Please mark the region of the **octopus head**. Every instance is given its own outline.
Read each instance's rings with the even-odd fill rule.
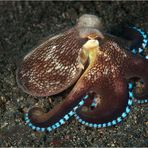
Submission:
[[[82,15],[78,20],[78,24],[77,22],[78,27],[81,27],[79,28],[83,27],[82,28],[85,27],[91,28],[102,29],[102,23],[101,18],[96,17],[98,16],[87,14]]]

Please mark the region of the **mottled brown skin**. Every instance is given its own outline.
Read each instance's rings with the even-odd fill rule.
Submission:
[[[90,38],[94,37],[98,37],[98,39],[103,38],[102,34],[95,28],[89,26],[93,24],[86,24],[85,21],[80,23],[80,20],[77,25],[71,29],[59,35],[53,37],[48,40],[33,50],[25,56],[17,71],[17,81],[19,86],[27,93],[36,96],[50,96],[61,92],[69,87],[76,82],[79,78],[82,72],[87,61],[87,58],[83,57],[82,49],[82,45]],[[85,93],[87,92],[86,88],[81,88],[81,83],[78,81],[73,90],[64,101],[64,102],[60,104],[46,114],[42,112],[40,108],[34,108],[29,111],[29,116],[33,124],[40,127],[42,126],[47,127],[51,125],[57,121],[69,111],[73,107],[78,104],[84,94],[83,93],[83,89],[85,89]],[[94,27],[98,27],[97,23],[93,23]],[[82,89],[81,94],[76,93],[81,90]],[[75,96],[79,97],[76,100]],[[96,19],[96,17],[93,18]]]
[[[79,67],[78,68],[79,62],[79,52],[82,45],[78,32],[75,27],[62,34],[56,37],[57,38],[50,39],[46,42],[45,42],[40,46],[33,50],[33,52],[28,56],[24,57],[23,61],[21,65],[18,70],[18,82],[22,89],[26,92],[32,95],[37,96],[48,96],[56,94],[63,91],[64,90],[74,83],[80,75],[83,68]],[[74,49],[76,50],[70,50],[72,49],[70,48]]]
[[[116,42],[110,39],[110,40],[103,42],[100,45],[99,49],[101,54],[96,57],[93,64],[89,70],[88,71],[84,78],[87,85],[89,85],[89,91],[94,92],[98,95],[100,96],[99,101],[96,106],[95,109],[86,111],[87,110],[83,110],[84,106],[89,106],[90,104],[89,105],[85,105],[77,109],[77,111],[76,111],[80,118],[87,122],[99,124],[102,123],[106,123],[110,121],[112,121],[121,115],[124,111],[128,101],[128,95],[127,80],[131,78],[136,77],[140,78],[144,80],[145,88],[142,94],[139,94],[139,99],[144,99],[142,98],[148,97],[148,61],[138,56],[134,56],[128,52],[124,51]]]
[[[20,87],[26,92],[35,96],[50,96],[61,92],[69,87],[73,84],[76,83],[68,96],[64,100],[64,101],[56,106],[48,112],[44,113],[41,108],[32,108],[29,112],[29,118],[32,124],[39,127],[48,127],[59,121],[66,114],[74,108],[81,100],[84,96],[90,92],[93,92],[99,96],[97,105],[95,109],[90,111],[82,111],[83,106],[76,110],[77,113],[83,120],[94,123],[101,123],[113,120],[114,119],[121,115],[127,104],[128,99],[127,80],[135,76],[143,79],[145,84],[145,91],[140,95],[141,99],[147,95],[148,85],[148,78],[146,77],[148,74],[148,61],[138,56],[134,56],[120,47],[120,43],[110,36],[106,34],[102,34],[98,29],[100,28],[100,22],[95,20],[95,18],[87,24],[87,18],[83,23],[83,18],[81,18],[76,26],[60,35],[46,41],[35,49],[25,57],[17,71],[17,80]],[[91,40],[99,41],[99,45],[95,42],[88,45],[88,41],[93,41]]]
[[[82,28],[75,27],[60,35],[56,37],[51,38],[45,42],[25,56],[22,63],[17,72],[17,78],[19,86],[27,93],[28,93],[35,96],[48,96],[56,94],[63,91],[76,82],[76,81],[80,76],[81,73],[83,69],[83,65],[85,62],[84,60],[82,64],[80,60],[81,50],[82,45],[88,40],[88,35],[96,36],[100,35],[98,31],[94,29],[90,28]],[[102,38],[102,36],[99,37]]]
[[[95,37],[103,38],[102,34],[96,28],[100,27],[100,22],[98,18],[96,16],[92,15],[91,16],[83,15],[84,16],[80,17],[78,22],[76,26],[63,33],[48,39],[48,40],[33,50],[25,56],[17,71],[17,80],[19,85],[25,92],[35,96],[48,96],[56,94],[63,91],[76,82],[76,81],[80,76],[81,73],[83,69],[83,65],[85,62],[84,60],[82,64],[80,60],[81,50],[82,45],[92,36]],[[94,20],[90,23],[86,20]]]

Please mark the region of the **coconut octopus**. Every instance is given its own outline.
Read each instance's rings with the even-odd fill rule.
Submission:
[[[69,88],[73,88],[62,102],[46,113],[39,107],[34,107],[25,114],[25,121],[33,130],[40,131],[51,131],[59,127],[67,121],[70,117],[75,116],[78,121],[88,126],[96,128],[112,126],[118,124],[126,118],[129,113],[134,100],[135,100],[139,103],[148,103],[148,52],[145,50],[148,42],[147,36],[145,32],[135,27],[125,27],[121,37],[119,37],[110,34],[104,31],[102,26],[101,19],[94,15],[84,14],[78,20],[75,26],[62,33],[55,36],[51,37],[26,55],[23,59],[17,70],[17,82],[19,87],[25,92],[34,96],[51,96],[59,93]],[[137,81],[142,86],[142,90],[138,88]]]

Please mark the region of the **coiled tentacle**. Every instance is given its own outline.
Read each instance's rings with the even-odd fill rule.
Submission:
[[[128,61],[129,61],[128,66],[129,67],[126,72],[127,77],[130,78],[137,78],[141,80],[142,80],[144,86],[142,91],[138,92],[135,92],[134,95],[135,97],[138,101],[138,103],[146,103],[148,99],[148,76],[147,78],[148,74],[148,60],[143,58],[139,56],[136,56],[136,58],[131,56]],[[134,82],[133,85],[135,86]],[[135,88],[136,90],[136,87]]]
[[[142,55],[144,51],[145,50],[140,47],[146,48],[147,46],[147,38],[146,33],[145,33],[138,29],[137,30],[133,30],[134,28],[132,30],[132,35],[130,39],[132,40],[134,36],[135,33],[137,37],[134,41],[130,42],[132,43],[130,48],[133,47],[132,52],[133,54],[138,53],[146,58],[144,59],[143,59],[140,57],[135,57],[137,58],[131,56],[129,57],[133,60],[129,60],[128,67],[129,71],[127,72],[128,71],[124,72],[127,73],[128,77],[133,76],[131,77],[138,76],[144,80],[145,87],[144,88],[144,94],[140,96],[139,96],[134,93],[133,95],[135,84],[132,80],[128,85],[128,90],[129,98],[127,102],[128,102],[125,107],[124,105],[124,109],[122,112],[118,112],[121,114],[117,117],[118,116],[114,115],[114,119],[105,118],[106,120],[108,119],[108,121],[101,122],[101,120],[100,118],[99,120],[99,115],[101,119],[102,113],[103,114],[107,114],[107,111],[101,111],[96,113],[95,111],[91,111],[87,112],[85,108],[87,107],[87,110],[90,109],[92,108],[90,107],[97,108],[97,100],[95,96],[94,96],[93,100],[92,98],[89,98],[85,104],[78,109],[76,111],[75,117],[83,124],[87,125],[91,127],[102,127],[111,126],[116,124],[122,121],[127,115],[130,111],[130,108],[132,104],[133,100],[136,97],[138,103],[147,103],[148,101],[148,90],[147,86],[148,82],[148,77],[147,79],[148,71],[147,54],[143,55]],[[97,118],[96,116],[96,120],[95,122],[93,116],[97,114],[98,116]],[[114,103],[115,101],[113,101],[115,98],[111,98]],[[138,41],[139,44],[134,44]],[[112,96],[114,91],[111,92]],[[139,60],[139,65],[138,62],[138,58]],[[141,41],[139,40],[140,38],[141,40]],[[122,95],[119,96],[122,97]],[[137,65],[136,63],[137,60]],[[84,111],[82,110],[85,109]]]
[[[76,110],[76,115],[75,113],[76,120],[77,118],[79,122],[90,127],[99,128],[103,127],[107,127],[115,125],[119,123],[126,118],[129,113],[131,109],[130,109],[133,102],[133,94],[132,89],[133,91],[133,86],[131,82],[128,85],[128,96],[125,94],[127,93],[125,84],[123,84],[123,87],[121,88],[116,81],[116,83],[119,88],[117,89],[121,89],[119,94],[114,94],[118,92],[116,90],[112,90],[112,95],[108,94],[106,95],[101,99],[99,104],[95,105],[94,109],[93,109],[89,111],[83,111],[83,108],[87,107],[88,109],[90,106],[90,104],[85,104]],[[122,82],[124,83],[126,82]],[[120,82],[121,84],[121,81]]]
[[[147,50],[148,44],[148,37],[147,33],[143,31],[143,30],[136,27],[125,27],[121,36],[122,37],[128,41],[127,47],[133,54],[134,55],[138,55],[145,59],[146,60],[141,59],[140,61],[139,56],[137,59],[136,57],[138,56],[133,57],[132,60],[133,61],[128,61],[128,63],[131,63],[131,66],[129,66],[129,71],[133,71],[134,71],[135,68],[135,74],[136,75],[136,73],[140,73],[138,74],[138,78],[144,78],[145,76],[145,83],[144,83],[140,80],[141,81],[137,81],[136,79],[131,82],[131,84],[132,82],[135,90],[136,88],[136,84],[141,85],[141,87],[146,94],[147,94],[147,90],[148,92],[146,85],[147,87],[147,79],[146,81],[147,73],[147,63],[146,65],[148,58],[148,48]],[[136,99],[137,103],[146,103],[148,102],[148,98],[147,96],[143,96],[143,99],[137,96],[136,95]],[[137,69],[137,66],[139,60],[139,65],[141,62],[141,66],[140,64]],[[131,73],[130,75],[134,76],[134,72]],[[124,47],[126,48],[125,44]],[[128,76],[129,73],[127,73]],[[119,41],[118,43],[120,44]]]
[[[143,76],[144,74],[147,70],[148,66],[147,66],[148,64],[144,64],[147,63],[148,63],[148,48],[147,50],[148,44],[148,38],[147,33],[143,31],[143,30],[136,27],[129,27],[128,29],[127,27],[126,33],[125,33],[127,38],[133,40],[130,48],[131,52],[135,55],[141,55],[139,56],[146,58],[144,59],[147,59],[142,62],[141,63],[138,67],[139,69],[138,69],[136,68],[138,63],[137,58],[135,61],[133,58],[133,62],[134,61],[136,65],[131,67],[135,69],[135,73],[139,72],[139,70],[140,70],[142,75],[143,72]],[[148,88],[147,85],[148,81],[146,77],[147,77],[148,73],[142,77],[145,77],[145,81],[144,85],[142,81],[139,81],[138,84],[140,84],[142,89],[145,89],[146,94],[148,92]],[[145,97],[141,98],[137,96],[136,99],[137,103],[141,104],[143,103],[147,103],[148,101],[148,96],[143,96]],[[136,82],[132,81],[134,87],[135,86],[136,88]],[[141,70],[140,69],[142,69],[142,67],[144,67],[143,70]]]
[[[110,40],[107,44],[103,45],[96,49],[95,55],[96,56],[92,58],[94,61],[90,69],[86,69],[86,81],[90,86],[90,90],[95,94],[94,97],[96,97],[95,101],[96,101],[94,105],[93,99],[89,98],[85,104],[81,107],[77,109],[76,110],[76,118],[83,124],[85,124],[92,127],[104,127],[114,125],[122,121],[127,115],[130,111],[130,107],[132,104],[133,95],[132,91],[133,87],[131,83],[130,82],[129,91],[129,98],[128,95],[128,91],[126,81],[125,79],[121,77],[122,73],[118,71],[116,65],[119,61],[118,60],[112,61],[111,62],[110,57],[115,56],[117,53],[117,44],[116,44],[111,41]],[[85,108],[90,106],[94,106],[94,110],[84,110]],[[120,57],[123,53],[121,51],[121,53],[117,55]],[[112,47],[109,50],[108,47]],[[113,46],[108,46],[111,44]],[[103,62],[105,66],[102,65]],[[119,47],[118,52],[120,49]],[[112,50],[112,52],[109,51]],[[91,75],[91,77],[88,76]]]
[[[26,121],[31,128],[40,131],[45,131],[46,129],[49,131],[51,131],[56,128],[63,124],[67,120],[72,116],[74,111],[82,105],[83,105],[85,99],[87,99],[87,96],[85,96],[87,92],[90,91],[89,84],[85,79],[86,79],[85,77],[88,71],[86,70],[77,82],[70,94],[67,97],[62,103],[58,105],[50,111],[48,113],[44,113],[41,108],[34,108],[30,110],[28,114],[25,118]],[[93,46],[91,51],[89,51],[85,50],[84,52],[86,57],[88,57],[90,64],[88,67],[88,69],[90,69],[92,64],[94,60],[93,61],[92,55],[93,55],[97,56],[96,52],[97,52],[96,48],[93,49]],[[94,40],[92,41],[93,45],[98,47],[98,41]],[[88,46],[91,47],[91,45]],[[84,95],[85,97],[83,98]],[[84,99],[81,99],[82,98]]]
[[[80,90],[76,90],[75,87],[73,90],[62,103],[56,106],[56,108],[55,108],[50,111],[46,113],[44,113],[42,109],[38,107],[37,107],[30,109],[28,113],[26,114],[25,115],[25,120],[28,125],[34,130],[39,131],[49,131],[49,132],[59,127],[65,123],[66,121],[70,119],[70,117],[74,115],[74,112],[75,108],[79,108],[83,103],[85,99],[86,100],[88,96],[84,93],[88,91],[83,88],[80,88],[78,85],[77,88],[78,89]],[[83,97],[84,96],[86,97]],[[82,98],[84,99],[81,99]]]

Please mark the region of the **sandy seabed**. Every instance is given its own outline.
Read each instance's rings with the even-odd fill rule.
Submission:
[[[129,147],[137,146],[138,147],[144,147],[148,146],[148,123],[147,125],[148,117],[147,118],[148,112],[146,105],[142,106],[135,104],[133,106],[130,114],[125,121],[118,126],[100,129],[94,129],[80,124],[73,118],[64,125],[50,133],[39,133],[35,132],[25,125],[23,118],[24,111],[35,104],[37,104],[47,109],[51,106],[54,106],[60,99],[67,94],[61,94],[55,97],[46,97],[40,98],[31,96],[25,93],[17,87],[15,72],[21,58],[36,45],[38,41],[56,32],[59,32],[74,25],[79,16],[85,13],[94,14],[102,18],[104,22],[104,26],[107,31],[111,32],[113,27],[115,32],[118,32],[123,24],[135,25],[148,31],[148,15],[145,14],[148,12],[148,2],[98,2],[95,1],[91,2],[70,2],[0,2],[0,106],[1,104],[0,110],[1,114],[0,121],[1,125],[0,136],[0,147],[7,147],[13,146],[24,147],[50,147],[48,146],[57,147],[116,147],[120,146]]]

